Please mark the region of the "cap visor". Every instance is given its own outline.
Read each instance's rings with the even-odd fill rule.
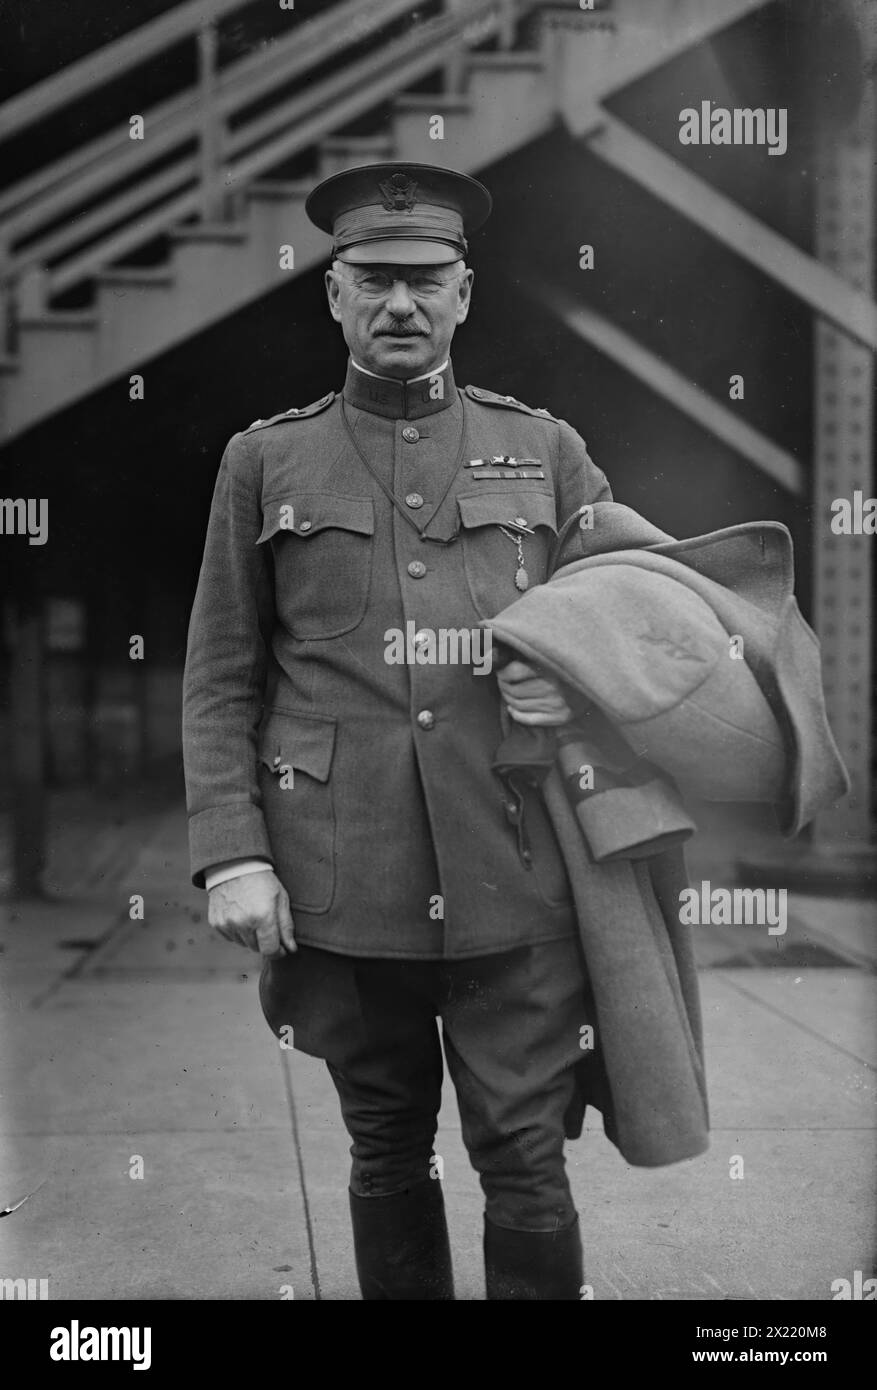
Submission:
[[[448,264],[464,258],[464,253],[446,243],[437,241],[390,239],[358,243],[337,253],[336,259],[352,264],[388,264],[429,265]]]

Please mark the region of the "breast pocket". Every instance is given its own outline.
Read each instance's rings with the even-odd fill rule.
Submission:
[[[336,820],[330,773],[335,749],[336,720],[275,707],[264,714],[258,737],[258,782],[277,875],[289,893],[291,908],[316,913],[327,912],[334,895]]]
[[[519,569],[524,568],[528,588],[546,580],[549,550],[556,533],[556,509],[553,492],[527,490],[524,484],[511,488],[458,496],[466,578],[475,607],[482,618],[491,618],[521,595],[521,589],[515,582]],[[526,526],[532,533],[514,531],[516,525]],[[516,537],[520,537],[521,548],[519,552]]]
[[[271,545],[275,567],[275,599],[278,616],[291,635],[302,640],[335,638],[352,630],[363,620],[371,582],[374,511],[372,498],[339,496],[323,493],[295,494],[289,493],[263,504],[263,526],[258,543]]]

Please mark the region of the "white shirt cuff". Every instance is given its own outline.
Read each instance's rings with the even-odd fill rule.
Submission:
[[[208,891],[223,882],[248,874],[272,869],[273,865],[269,861],[260,859],[241,859],[222,862],[205,871],[205,886]]]

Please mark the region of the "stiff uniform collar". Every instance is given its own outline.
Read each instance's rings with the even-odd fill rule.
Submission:
[[[342,396],[348,403],[363,410],[392,419],[417,419],[446,409],[452,405],[456,397],[456,386],[450,361],[439,371],[413,381],[404,382],[396,379],[374,376],[357,368],[350,360]],[[440,391],[436,388],[441,381]]]

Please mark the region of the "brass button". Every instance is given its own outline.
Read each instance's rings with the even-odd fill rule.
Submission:
[[[409,575],[413,578],[422,578],[426,573],[426,567],[425,563],[418,561],[411,561],[407,567]]]
[[[304,532],[310,530],[312,526],[312,522],[308,520],[300,522],[300,531]]]
[[[519,516],[514,519],[516,525],[521,526],[527,526],[527,520],[524,516]]]
[[[435,722],[435,717],[432,711],[428,710],[421,710],[417,716],[417,722],[420,727],[426,730],[433,729]]]
[[[418,509],[423,506],[424,499],[419,493],[413,492],[406,495],[405,500],[407,506],[414,509]]]
[[[402,436],[405,441],[411,443],[417,442],[420,437],[419,431],[413,426],[405,426],[402,431]]]

